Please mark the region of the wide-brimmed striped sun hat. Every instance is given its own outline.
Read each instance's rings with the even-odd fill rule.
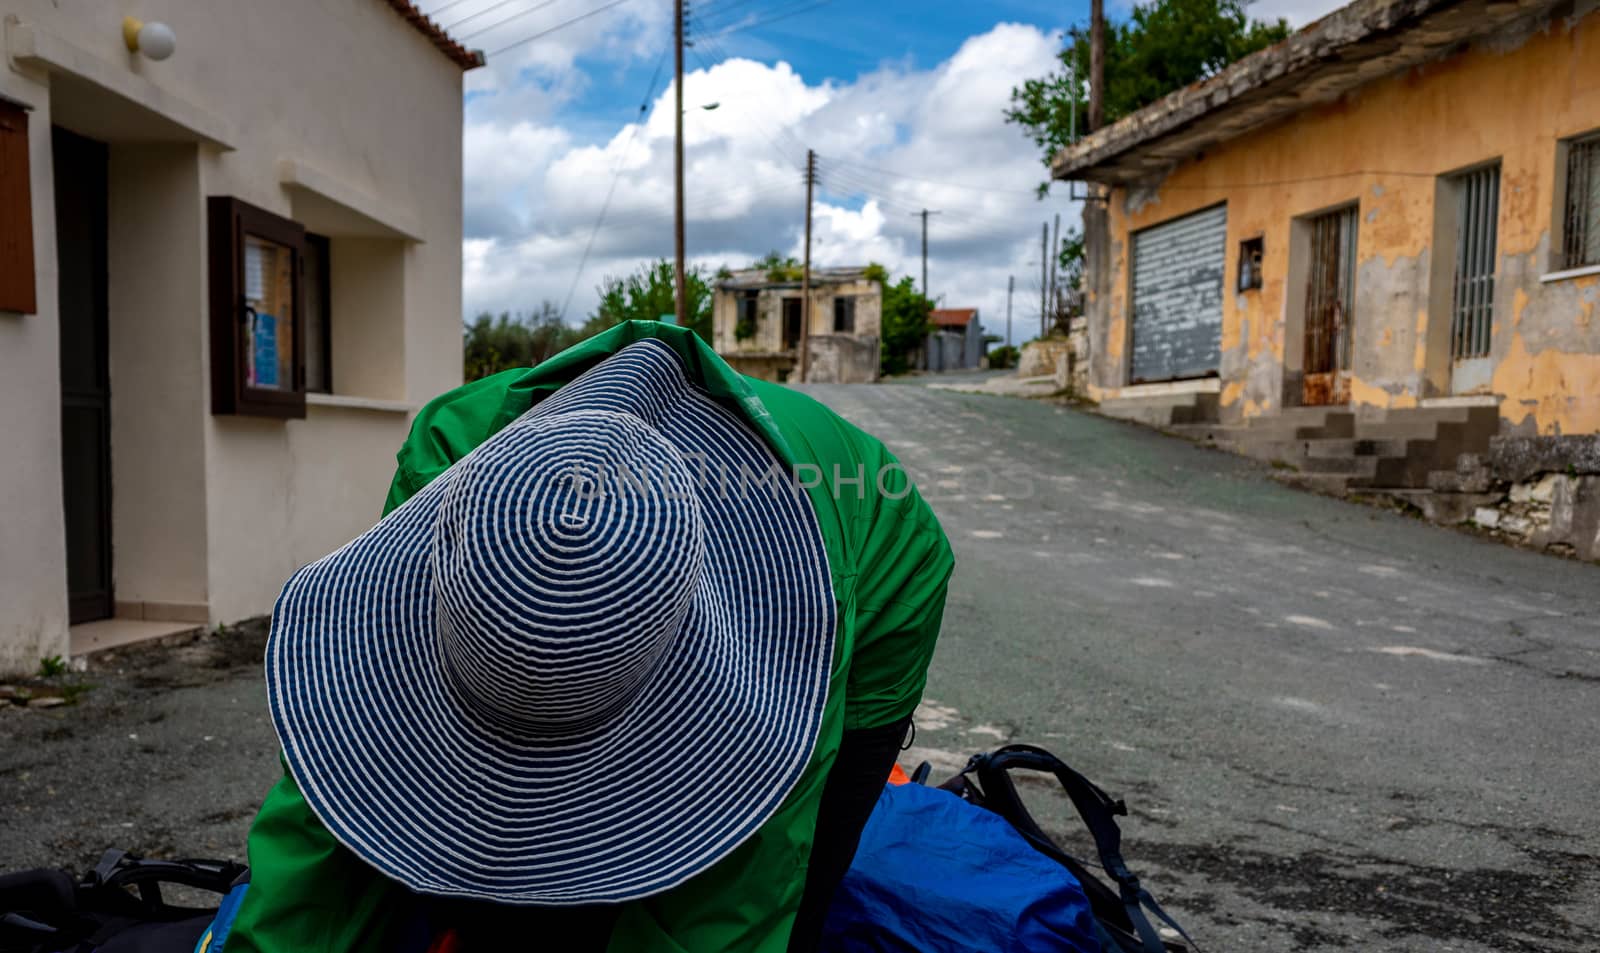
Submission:
[[[816,513],[791,481],[757,479],[782,470],[777,457],[740,419],[691,385],[671,347],[645,339],[605,360],[493,436],[359,538],[293,575],[276,604],[266,662],[271,712],[290,770],[311,808],[340,842],[387,876],[421,893],[551,905],[622,901],[667,890],[715,863],[761,827],[796,783],[812,752],[828,687],[835,622],[833,590]]]

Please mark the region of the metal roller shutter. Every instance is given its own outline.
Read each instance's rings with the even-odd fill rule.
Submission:
[[[1135,383],[1175,380],[1213,375],[1219,370],[1226,229],[1226,205],[1220,205],[1138,232],[1133,235],[1133,311],[1131,381]]]

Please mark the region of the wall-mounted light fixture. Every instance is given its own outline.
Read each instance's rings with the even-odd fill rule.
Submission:
[[[124,19],[122,25],[123,38],[129,51],[139,53],[154,61],[164,60],[171,56],[175,50],[176,39],[174,31],[168,25],[158,22],[145,23],[130,16]]]

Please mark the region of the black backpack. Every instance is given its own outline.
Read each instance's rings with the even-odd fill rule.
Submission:
[[[218,911],[215,903],[208,908],[174,905],[164,900],[161,884],[183,885],[223,896],[249,880],[246,866],[226,861],[165,861],[144,859],[120,850],[109,850],[89,873],[77,880],[63,870],[39,869],[0,876],[0,952],[14,953],[190,953]]]
[[[1072,873],[1084,890],[1097,923],[1103,953],[1189,953],[1197,948],[1182,927],[1165,913],[1123,861],[1120,844],[1121,833],[1114,816],[1128,814],[1124,801],[1115,799],[1049,752],[1034,746],[1017,744],[973,756],[960,774],[937,786],[1004,817],[1037,851],[1055,860]],[[1101,881],[1086,864],[1064,851],[1035,821],[1018,794],[1009,772],[1022,769],[1052,774],[1063,787],[1095,841],[1102,869],[1116,884],[1115,890]],[[1164,941],[1145,914],[1146,909],[1180,935],[1190,946]],[[925,784],[932,767],[924,761],[912,775],[912,782]]]

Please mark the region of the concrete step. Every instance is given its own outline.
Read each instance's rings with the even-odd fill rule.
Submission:
[[[1189,393],[1184,393],[1110,399],[1099,403],[1098,410],[1102,415],[1158,427],[1198,424],[1217,421],[1220,401],[1216,393]]]
[[[1401,439],[1331,438],[1320,438],[1304,441],[1305,455],[1311,457],[1370,456],[1372,457],[1391,456],[1402,456],[1406,454],[1406,441]]]
[[[1436,446],[1432,441],[1413,440],[1407,442],[1407,452],[1406,456],[1377,458],[1377,465],[1369,485],[1375,487],[1404,488],[1426,488],[1429,473],[1438,469]]]
[[[1303,457],[1297,461],[1288,461],[1296,465],[1302,473],[1332,474],[1342,474],[1354,477],[1375,478],[1384,459],[1373,456],[1329,456],[1325,457]]]

